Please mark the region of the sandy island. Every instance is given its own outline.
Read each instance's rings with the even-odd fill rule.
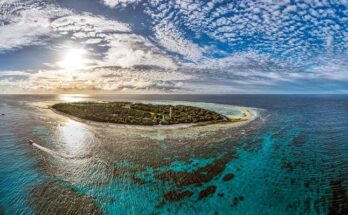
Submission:
[[[229,119],[228,121],[218,122],[208,122],[188,123],[184,123],[169,125],[154,125],[150,126],[146,125],[138,125],[122,124],[106,122],[100,122],[84,119],[64,113],[52,108],[52,106],[58,102],[48,102],[32,103],[31,106],[42,109],[45,109],[61,116],[66,117],[70,119],[90,125],[101,127],[117,128],[132,129],[153,131],[156,130],[169,130],[204,127],[205,128],[213,128],[234,127],[238,127],[246,124],[252,121],[257,118],[258,114],[257,110],[253,108],[244,107],[238,106],[226,105],[209,103],[189,102],[185,102],[173,101],[174,104],[187,104],[195,106],[195,103],[200,104],[204,104],[215,105],[234,109],[236,111],[240,112],[238,116],[233,116],[227,115],[211,108],[206,108],[209,110],[215,111],[225,116]],[[157,104],[159,102],[155,102],[145,101],[149,103]],[[172,102],[168,102],[169,105]],[[198,105],[195,107],[199,107]]]

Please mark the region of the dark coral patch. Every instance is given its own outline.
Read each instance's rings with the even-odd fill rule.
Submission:
[[[193,195],[193,192],[189,191],[178,192],[174,191],[171,191],[167,193],[164,196],[165,200],[171,202],[175,201],[179,201],[185,198],[190,197]]]
[[[226,174],[223,178],[223,181],[228,181],[234,178],[234,174],[230,173]]]
[[[294,178],[293,177],[290,181],[292,185],[295,185],[297,180]]]
[[[296,136],[293,140],[291,144],[292,145],[298,147],[302,146],[306,141],[306,139],[305,135],[301,134],[303,135]]]
[[[310,186],[310,181],[309,180],[305,180],[304,183],[304,187],[309,188]]]
[[[222,173],[225,169],[225,167],[230,160],[234,158],[234,153],[228,153],[221,158],[217,159],[212,163],[195,171],[191,172],[185,172],[169,171],[157,174],[156,177],[157,178],[164,181],[168,181],[172,180],[176,185],[181,186],[197,185],[201,185],[212,180],[213,178]]]
[[[232,206],[237,206],[240,202],[241,201],[245,200],[244,199],[244,197],[242,196],[238,196],[240,197],[234,197],[232,202]]]
[[[286,129],[281,129],[283,130],[280,130],[272,135],[271,138],[273,139],[278,138],[284,135],[287,131]]]
[[[284,162],[281,167],[282,169],[286,169],[287,171],[292,172],[294,169],[294,167],[292,163],[288,162]]]
[[[331,206],[329,209],[329,215],[335,215],[348,214],[348,200],[347,196],[346,191],[342,184],[342,181],[333,181],[332,183],[331,181],[332,197]]]
[[[96,205],[96,201],[92,198],[86,195],[79,194],[75,191],[71,189],[66,189],[58,183],[52,182],[51,182],[37,186],[32,189],[30,198],[30,202],[37,214],[94,214],[92,215],[102,214],[101,209]]]
[[[211,186],[210,186],[200,192],[199,197],[198,199],[200,200],[207,197],[208,196],[214,194],[217,188],[217,187],[213,185]]]

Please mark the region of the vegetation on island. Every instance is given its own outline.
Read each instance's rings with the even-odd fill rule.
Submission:
[[[53,105],[52,108],[63,113],[84,119],[100,122],[104,122],[137,125],[170,125],[184,123],[215,122],[227,121],[228,118],[216,112],[197,107],[182,105],[147,104],[143,103],[119,102],[110,102],[106,103],[92,102],[79,102],[77,103],[61,103]]]

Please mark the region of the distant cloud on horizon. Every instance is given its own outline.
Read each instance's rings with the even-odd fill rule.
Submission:
[[[301,93],[312,92],[323,93],[348,92],[348,1],[338,1],[334,4],[327,1],[304,1],[297,3],[286,1],[277,2],[263,1],[233,1],[215,0],[207,1],[185,0],[167,1],[161,0],[98,0],[85,2],[76,0],[58,0],[54,1],[36,0],[0,0],[0,90],[4,93],[23,92],[86,90],[121,92],[216,93]],[[74,48],[84,49],[86,53],[84,57],[87,63],[77,69],[61,68],[58,63],[68,51]]]

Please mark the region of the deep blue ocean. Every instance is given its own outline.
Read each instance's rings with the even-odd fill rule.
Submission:
[[[96,96],[28,95],[1,95],[0,100],[0,120],[0,214],[12,215],[17,214],[348,214],[348,95],[100,95]],[[57,119],[30,104],[48,101],[82,101],[87,99],[112,101],[123,100],[170,100],[217,103],[259,108],[260,114],[257,119],[242,127],[211,133],[197,133],[188,137],[155,131],[148,134],[106,129],[92,126],[62,117]],[[35,147],[28,144],[28,139],[32,139],[42,147]]]

